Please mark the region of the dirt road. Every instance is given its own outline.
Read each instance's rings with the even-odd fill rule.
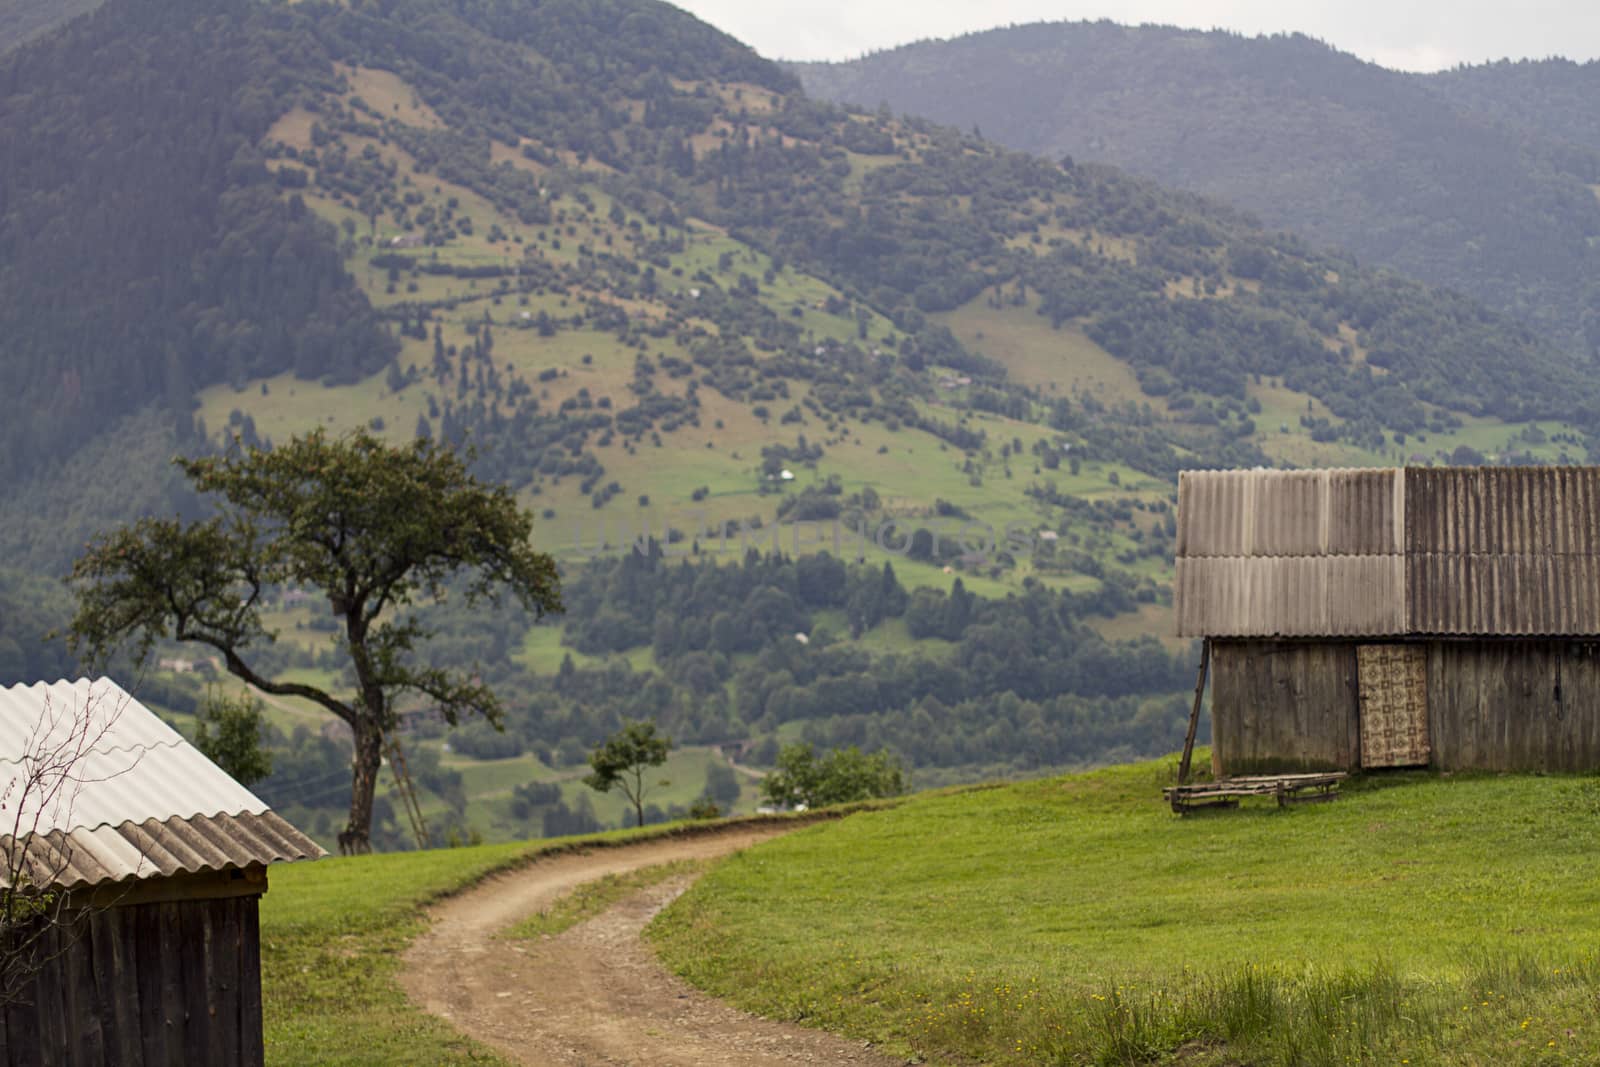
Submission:
[[[550,858],[492,879],[431,909],[432,926],[405,953],[401,983],[413,1001],[518,1063],[536,1065],[636,1065],[644,1067],[754,1067],[801,1064],[882,1066],[905,1063],[856,1041],[748,1015],[700,993],[664,969],[639,937],[645,924],[693,880],[683,877],[641,891],[608,911],[551,939],[513,942],[494,934],[589,880],[671,861],[720,857],[793,828],[789,826],[755,826],[715,835],[659,840]]]

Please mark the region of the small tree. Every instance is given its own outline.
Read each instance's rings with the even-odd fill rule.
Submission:
[[[637,825],[644,826],[644,797],[651,784],[646,781],[646,769],[664,764],[672,745],[671,738],[658,734],[653,721],[630,721],[619,731],[593,750],[589,759],[593,772],[584,778],[585,784],[600,792],[608,792],[614,786],[619,787],[635,809]],[[664,779],[652,784],[665,785],[670,784]]]
[[[855,746],[830,752],[826,757],[818,759],[811,745],[798,743],[784,746],[779,755],[775,770],[761,781],[761,792],[770,802],[781,807],[817,806],[899,795],[908,789],[906,777],[897,760],[884,750],[865,755]]]
[[[210,689],[199,712],[195,738],[195,747],[241,784],[248,786],[269,776],[272,771],[272,754],[262,747],[262,703],[246,689],[241,689],[237,697],[230,698],[216,689]]]

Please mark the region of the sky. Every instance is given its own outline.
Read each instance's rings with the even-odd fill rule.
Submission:
[[[1252,35],[1295,31],[1316,37],[1343,51],[1394,69],[1426,71],[1502,58],[1546,58],[1555,54],[1580,61],[1600,57],[1600,4],[1592,0],[1527,0],[1515,6],[1502,0],[1125,0],[1119,3],[1102,0],[674,0],[680,6],[747,43],[768,58],[800,60],[844,59],[921,39],[952,36],[1014,23],[1107,18],[1120,23],[1159,23],[1199,29],[1223,28]]]

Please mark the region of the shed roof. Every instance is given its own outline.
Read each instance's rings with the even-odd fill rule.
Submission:
[[[1179,634],[1186,636],[1351,637],[1426,635],[1495,636],[1600,635],[1600,467],[1351,469],[1347,470],[1185,472],[1180,475],[1176,591]]]
[[[26,842],[28,879],[36,885],[77,886],[231,869],[322,856],[323,850],[279,816],[114,682],[105,678],[0,687],[0,785],[6,805],[0,812],[0,848],[7,856],[16,841]],[[0,864],[0,885],[7,884],[9,864]]]

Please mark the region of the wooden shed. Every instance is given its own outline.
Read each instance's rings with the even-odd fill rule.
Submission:
[[[1185,472],[1180,476],[1176,592],[1179,635],[1205,638],[1211,649],[1213,758],[1222,773],[1413,766],[1460,769],[1589,771],[1600,768],[1600,467],[1512,467],[1345,470]]]
[[[0,835],[1,886],[37,913],[7,928],[4,1004],[0,1011],[0,1065],[67,1064],[260,1064],[263,1060],[258,901],[267,888],[267,866],[275,862],[319,857],[325,853],[109,679],[0,688],[0,786],[6,798]]]

